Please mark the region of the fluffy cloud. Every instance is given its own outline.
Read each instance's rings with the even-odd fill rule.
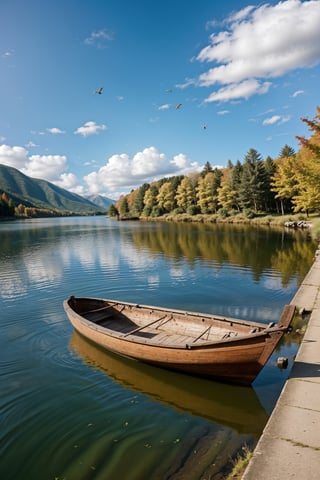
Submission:
[[[11,147],[7,145],[0,145],[0,163],[16,168],[30,177],[44,179],[53,183],[64,189],[80,194],[102,194],[116,198],[122,194],[139,187],[144,183],[149,183],[158,179],[174,175],[184,175],[202,170],[203,166],[191,161],[186,155],[179,153],[169,160],[164,153],[160,153],[153,145],[138,152],[131,157],[127,153],[115,154],[108,158],[105,165],[80,179],[73,172],[68,172],[67,157],[63,155],[34,155],[30,156],[25,148],[17,146]]]
[[[251,80],[246,80],[237,84],[232,84],[222,88],[217,91],[210,94],[204,102],[222,101],[220,102],[234,100],[241,98],[247,99],[255,94],[264,94],[269,90],[271,83],[269,82],[260,83],[254,79],[249,79]]]
[[[168,176],[178,174],[186,174],[192,171],[200,170],[202,168],[196,163],[191,161],[183,154],[176,155],[171,161],[167,161],[166,155],[159,152],[155,147],[151,146],[136,154],[131,158],[126,154],[117,154],[110,157],[107,161],[106,165],[84,177],[84,179],[88,186],[90,193],[100,193],[119,194],[140,186],[144,183],[149,183],[157,179]]]
[[[103,125],[99,125],[92,121],[88,121],[82,126],[78,128],[77,129],[74,133],[75,134],[79,134],[85,137],[92,135],[98,134],[99,131],[107,130],[107,126],[102,124]]]
[[[57,134],[62,134],[66,132],[61,130],[61,129],[54,127],[52,128],[47,128],[47,131],[52,134],[56,135]]]
[[[59,180],[61,174],[66,170],[67,164],[67,160],[66,156],[56,155],[43,155],[45,156],[36,155],[28,156],[28,152],[24,147],[17,146],[0,145],[0,163],[16,168],[26,175],[35,178],[45,179],[52,182]]]
[[[197,55],[197,60],[201,62],[214,62],[216,65],[200,76],[197,83],[202,86],[225,85],[221,89],[211,94],[206,100],[207,102],[232,100],[238,98],[248,98],[255,94],[267,93],[270,83],[263,80],[281,76],[296,69],[310,67],[319,63],[320,59],[319,25],[320,21],[320,2],[316,0],[305,1],[297,0],[287,0],[274,5],[265,4],[257,7],[249,6],[228,18],[226,22],[227,28],[210,36],[210,43]]]
[[[12,147],[5,144],[0,145],[0,163],[4,165],[13,167],[19,170],[22,170],[28,162],[28,158],[27,156],[28,152],[25,148],[18,146],[14,146]]]
[[[56,185],[62,188],[78,194],[80,195],[85,194],[85,190],[83,186],[84,185],[81,185],[79,180],[75,174],[71,173],[63,173],[60,175],[60,179],[54,182]]]

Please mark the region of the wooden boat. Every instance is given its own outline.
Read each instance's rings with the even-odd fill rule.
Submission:
[[[71,295],[64,303],[64,308],[71,323],[78,332],[95,343],[111,351],[124,356],[158,366],[193,375],[222,380],[227,382],[250,385],[264,366],[280,340],[289,327],[295,312],[295,307],[291,305],[285,306],[279,323],[266,325],[259,323],[209,314],[142,305],[113,300],[89,298],[77,298]]]

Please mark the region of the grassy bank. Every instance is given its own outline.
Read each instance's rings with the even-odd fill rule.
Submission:
[[[201,223],[219,223],[246,224],[257,225],[283,228],[286,223],[301,222],[308,225],[312,238],[316,240],[320,240],[320,216],[315,214],[308,216],[300,214],[279,216],[281,215],[257,215],[250,218],[242,214],[231,216],[222,217],[217,214],[213,214],[209,215],[205,214],[190,215],[186,213],[184,214],[172,214],[174,213],[156,217],[141,217],[141,220],[152,221],[192,222]]]
[[[239,480],[241,479],[244,472],[252,457],[253,453],[253,452],[249,447],[245,446],[243,448],[243,452],[237,456],[233,463],[233,468],[231,472],[227,477],[226,480]]]

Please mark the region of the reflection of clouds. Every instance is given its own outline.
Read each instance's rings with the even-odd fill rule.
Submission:
[[[170,269],[170,275],[172,279],[177,279],[177,280],[185,277],[185,275],[182,267],[177,265],[172,265]]]
[[[49,283],[55,280],[60,279],[63,274],[63,265],[61,261],[59,261],[60,256],[54,255],[48,256],[46,252],[41,251],[37,251],[24,257],[24,263],[29,282],[39,285],[40,284]]]
[[[275,291],[279,291],[283,289],[283,281],[281,277],[275,277],[269,276],[268,278],[267,276],[263,282],[263,285],[266,289]],[[286,286],[286,290],[294,292],[296,291],[296,281],[295,284],[288,285]]]
[[[131,239],[124,236],[114,235],[112,231],[98,230],[94,233],[91,229],[87,232],[80,231],[78,235],[50,237],[47,242],[40,243],[35,246],[31,246],[31,240],[25,243],[25,247],[13,258],[9,260],[3,259],[0,263],[0,279],[1,285],[0,298],[15,298],[28,292],[30,285],[39,288],[45,288],[49,285],[58,284],[60,279],[77,264],[87,271],[97,267],[108,271],[120,269],[120,265],[136,271],[151,271],[158,261],[149,255],[147,251],[143,253],[131,243]],[[153,285],[159,285],[159,279],[157,275],[152,274],[147,281]],[[33,225],[28,225],[31,230]]]
[[[149,286],[159,286],[160,282],[160,278],[159,275],[149,275],[147,278],[147,282]]]
[[[158,261],[155,257],[151,256],[148,251],[143,251],[140,249],[138,249],[131,243],[124,242],[126,243],[121,244],[121,259],[126,261],[128,265],[132,268],[136,270],[142,270],[147,268],[151,268],[157,265]]]
[[[7,299],[14,298],[21,295],[26,294],[27,288],[25,283],[21,275],[20,271],[12,268],[12,264],[8,262],[2,261],[0,271],[0,282],[1,284],[0,295],[3,299]]]

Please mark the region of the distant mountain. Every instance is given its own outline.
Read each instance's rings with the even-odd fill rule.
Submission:
[[[101,208],[107,210],[110,206],[111,205],[116,203],[117,201],[103,196],[101,195],[90,195],[84,197],[86,198]]]
[[[98,205],[87,199],[79,195],[72,193],[53,184],[45,180],[28,177],[15,168],[0,164],[0,196],[4,191],[10,199],[11,198],[16,205],[21,204],[30,207],[34,207],[60,211],[70,213],[93,213],[101,210]]]

